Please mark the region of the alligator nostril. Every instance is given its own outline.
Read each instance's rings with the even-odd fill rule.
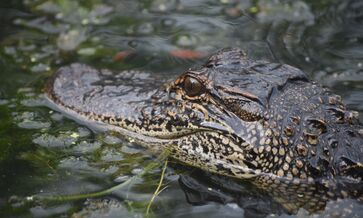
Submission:
[[[222,63],[212,60],[210,61],[208,61],[204,66],[208,68],[212,68],[217,67],[221,65],[222,65]]]
[[[205,67],[209,68],[213,68],[215,65],[213,61],[210,61],[206,63],[205,66]]]

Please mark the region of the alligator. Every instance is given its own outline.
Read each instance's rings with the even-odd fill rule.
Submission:
[[[363,127],[359,120],[359,113],[346,108],[340,97],[316,82],[310,80],[303,71],[290,65],[249,58],[245,51],[235,48],[226,48],[211,56],[203,66],[187,70],[175,79],[170,79],[170,73],[158,74],[147,73],[132,70],[115,73],[108,70],[98,70],[86,65],[77,63],[60,68],[46,84],[45,90],[49,106],[64,113],[83,124],[97,126],[98,129],[116,131],[127,137],[131,137],[139,144],[156,154],[168,149],[172,158],[184,164],[218,175],[250,181],[263,190],[273,190],[281,198],[286,187],[305,185],[298,193],[312,192],[306,184],[314,185],[318,183],[327,188],[327,193],[336,197],[343,197],[350,193],[361,196],[362,192],[355,187],[338,193],[338,187],[358,184],[361,191],[363,172]],[[345,181],[344,185],[337,185],[337,180]],[[288,193],[296,193],[297,188]]]

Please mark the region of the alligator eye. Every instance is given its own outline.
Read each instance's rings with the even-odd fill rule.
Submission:
[[[188,96],[192,97],[203,93],[204,89],[203,90],[203,85],[196,79],[188,76],[188,77],[185,78],[183,85],[185,91]]]

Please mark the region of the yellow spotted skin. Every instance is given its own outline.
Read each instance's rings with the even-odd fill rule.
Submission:
[[[340,191],[342,187],[361,185],[363,172],[363,128],[358,119],[358,113],[347,109],[340,97],[334,94],[314,81],[310,81],[302,71],[289,65],[250,59],[246,53],[238,49],[224,49],[209,58],[203,67],[188,70],[172,80],[164,74],[156,74],[133,71],[114,73],[107,70],[99,70],[80,64],[63,67],[50,79],[46,86],[46,94],[51,106],[86,124],[93,123],[135,139],[156,154],[164,149],[170,149],[172,157],[182,163],[224,176],[248,180],[265,190],[269,190],[279,199],[288,192],[307,196],[313,195],[320,189],[315,185],[319,184],[335,197],[354,196],[361,196],[361,192],[353,188],[344,192]],[[345,181],[347,185],[340,185],[340,178]],[[295,187],[291,192],[288,187]]]

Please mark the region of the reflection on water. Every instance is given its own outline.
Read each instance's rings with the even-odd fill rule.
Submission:
[[[236,180],[228,179],[224,177],[213,175],[205,175],[205,173],[195,171],[188,175],[181,175],[179,180],[181,187],[185,192],[188,202],[194,205],[200,205],[211,201],[226,204],[236,204],[243,209],[245,217],[265,217],[274,214],[295,214],[299,216],[306,216],[309,214],[318,214],[329,217],[349,217],[362,213],[363,207],[361,204],[363,188],[361,184],[343,182],[343,181],[335,183],[321,180],[322,181],[306,182],[302,183],[295,181],[286,181],[273,182],[264,188],[264,190],[258,189],[250,184]],[[358,197],[360,203],[355,202]]]
[[[242,47],[251,56],[290,64],[302,68],[311,78],[319,81],[341,95],[349,108],[359,111],[362,120],[363,108],[363,1],[340,1],[241,1],[228,0],[166,1],[162,0],[148,1],[114,1],[100,0],[82,1],[60,0],[20,0],[0,4],[0,19],[2,23],[0,34],[0,147],[0,216],[56,216],[62,214],[78,216],[142,216],[160,177],[160,170],[155,170],[139,179],[131,186],[104,198],[65,202],[54,205],[25,205],[15,200],[15,196],[72,194],[93,192],[109,188],[124,181],[143,170],[154,159],[136,144],[129,140],[121,140],[111,133],[95,133],[80,125],[45,107],[40,96],[45,79],[57,68],[72,62],[83,62],[94,66],[115,70],[134,69],[165,73],[171,77],[200,62],[213,52],[224,47]],[[156,199],[152,207],[155,217],[211,217],[272,216],[276,214],[299,216],[309,216],[308,202],[287,205],[281,202],[300,201],[296,198],[263,193],[247,184],[224,181],[203,181],[205,177],[212,180],[213,176],[202,176],[177,167],[169,167],[164,182],[168,186]],[[340,200],[325,196],[315,204],[320,206],[319,210],[314,210],[312,216],[344,215],[356,217],[363,213],[362,204],[350,199]],[[230,184],[231,190],[227,190],[219,184]]]

